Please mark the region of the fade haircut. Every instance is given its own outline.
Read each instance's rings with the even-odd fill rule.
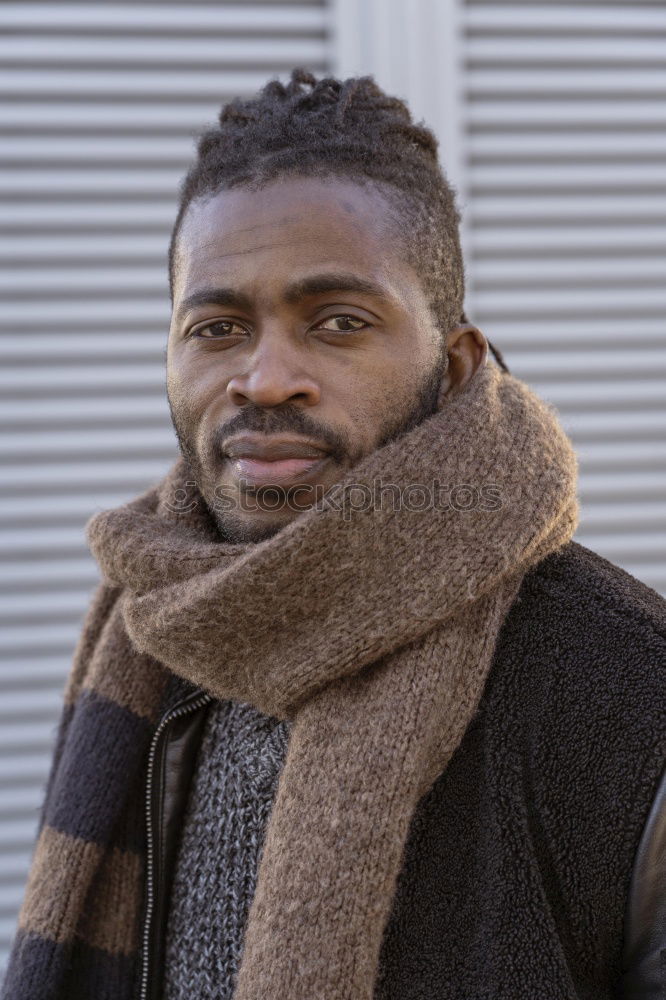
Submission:
[[[178,212],[171,235],[168,258],[170,289],[173,296],[179,230],[190,203],[235,187],[258,189],[282,177],[341,177],[376,188],[384,196],[403,256],[420,277],[434,321],[443,337],[454,325],[468,322],[464,313],[464,269],[459,234],[460,218],[453,191],[438,162],[438,139],[425,124],[414,122],[406,102],[386,94],[370,75],[342,80],[329,76],[318,80],[304,67],[293,68],[288,84],[272,78],[253,99],[235,98],[221,108],[218,125],[204,132],[198,141],[196,158],[181,184]],[[489,342],[490,349],[506,371],[503,361]]]

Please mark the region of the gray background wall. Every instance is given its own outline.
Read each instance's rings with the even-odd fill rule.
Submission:
[[[97,571],[84,545],[83,526],[93,511],[123,502],[161,476],[176,453],[164,395],[163,353],[169,316],[164,256],[179,182],[193,148],[193,134],[213,121],[220,104],[234,95],[254,92],[275,72],[286,80],[293,64],[339,75],[373,72],[380,83],[404,98],[439,135],[443,164],[457,187],[463,214],[471,317],[503,351],[512,370],[557,406],[580,454],[583,516],[576,538],[666,594],[665,466],[666,250],[666,10],[663,3],[508,3],[479,0],[308,0],[301,2],[181,3],[3,3],[0,7],[1,232],[0,314],[2,485],[0,492],[0,895],[0,969],[4,961],[23,891],[66,672]]]

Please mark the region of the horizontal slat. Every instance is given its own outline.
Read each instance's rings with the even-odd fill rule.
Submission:
[[[493,316],[484,332],[500,347],[510,350],[527,348],[532,350],[561,347],[568,344],[581,344],[606,346],[619,345],[626,347],[628,334],[626,320],[609,317],[605,319],[592,316],[583,320],[575,318],[565,321],[542,316],[538,320],[514,318],[508,321]],[[641,319],[640,323],[631,323],[631,343],[663,345],[664,329],[663,318]]]
[[[660,441],[600,442],[589,443],[576,442],[576,450],[582,468],[586,474],[592,474],[598,469],[617,468],[620,474],[628,477],[634,474],[634,470],[641,469],[648,471],[655,469],[663,471],[666,484],[666,440]]]
[[[43,799],[43,792],[40,786],[32,783],[19,787],[0,787],[0,816],[6,818],[11,815],[17,817],[37,814]]]
[[[0,336],[0,359],[4,363],[24,359],[30,364],[34,363],[34,357],[47,350],[51,360],[69,359],[73,361],[92,359],[144,358],[161,361],[167,342],[167,335],[163,330],[134,332],[121,327],[101,329],[97,326],[95,330],[76,333],[60,330],[53,333],[33,333],[27,337]]]
[[[9,953],[9,944],[13,937],[16,931],[16,915],[13,911],[11,916],[3,917],[0,913],[0,969],[5,969]]]
[[[593,440],[600,440],[606,437],[612,440],[634,439],[641,438],[646,440],[663,435],[666,439],[666,409],[663,405],[660,409],[631,412],[616,412],[611,398],[607,412],[583,413],[569,412],[563,421],[566,431],[578,441]],[[0,517],[3,510],[0,504]]]
[[[13,881],[4,885],[0,899],[0,906],[5,913],[9,912],[13,909],[18,909],[24,896],[25,891],[25,887],[22,883]],[[26,812],[26,817],[36,816],[36,808]]]
[[[169,417],[165,391],[153,396],[126,396],[120,386],[116,394],[104,397],[95,396],[91,398],[79,397],[75,398],[67,397],[48,399],[21,399],[0,401],[0,424],[28,426],[40,426],[44,421],[68,425],[74,423],[78,426],[84,421],[106,422],[111,421],[123,426],[138,420],[155,425],[158,421],[165,424]]]
[[[89,139],[106,131],[147,134],[159,133],[192,135],[197,129],[215,124],[221,105],[236,95],[224,89],[225,80],[220,77],[220,85],[214,97],[203,96],[185,101],[181,100],[169,102],[161,100],[159,95],[152,99],[140,98],[131,103],[102,99],[82,104],[80,94],[55,96],[51,94],[47,103],[37,93],[29,97],[23,93],[14,95],[11,102],[0,101],[0,127],[18,129],[22,132],[47,130],[52,133],[78,131]]]
[[[92,556],[83,559],[59,559],[56,564],[52,560],[5,562],[0,562],[0,588],[11,593],[41,591],[46,587],[91,587],[99,581],[99,572]]]
[[[476,288],[497,283],[524,281],[533,285],[578,284],[624,284],[635,282],[643,285],[649,282],[664,284],[666,273],[665,261],[656,253],[606,259],[595,257],[581,259],[575,255],[575,242],[571,253],[565,258],[556,260],[535,258],[531,256],[507,259],[483,259],[475,261],[473,277]]]
[[[579,383],[551,380],[545,375],[531,378],[530,383],[535,392],[552,402],[563,411],[574,410],[578,412],[602,408],[607,409],[612,405],[616,410],[623,406],[629,406],[636,409],[643,407],[650,408],[663,404],[663,385],[658,379],[653,382],[638,382],[627,384],[620,380],[601,382],[583,381]]]
[[[69,523],[74,519],[79,523],[90,516],[98,510],[111,508],[127,501],[131,497],[111,491],[105,494],[89,494],[78,492],[62,495],[49,495],[47,503],[43,496],[33,495],[20,497],[0,498],[0,523],[32,523],[37,524],[43,521],[50,523],[56,522],[60,519]]]
[[[162,428],[137,428],[131,438],[118,430],[93,429],[88,431],[84,426],[79,430],[51,430],[47,427],[35,432],[17,432],[10,434],[0,434],[0,451],[7,457],[15,457],[27,462],[42,459],[53,460],[54,455],[74,456],[80,453],[104,455],[122,451],[124,455],[152,450],[155,455],[175,455],[177,450],[174,431],[166,426]]]
[[[611,287],[598,289],[573,287],[558,289],[533,289],[516,282],[513,286],[488,290],[476,288],[474,293],[475,307],[478,313],[491,313],[498,318],[504,314],[518,316],[523,313],[559,314],[563,315],[587,313],[602,315],[622,310],[632,311],[638,318],[642,313],[653,311],[662,313],[666,311],[666,284],[660,288]]]
[[[495,130],[519,126],[534,126],[541,130],[548,126],[562,125],[566,128],[586,126],[597,128],[607,127],[611,123],[615,128],[623,127],[634,129],[641,126],[659,127],[663,125],[665,112],[663,99],[638,96],[634,99],[614,96],[607,100],[573,99],[563,98],[553,101],[537,98],[531,101],[528,94],[512,99],[501,95],[494,99],[488,96],[470,104],[466,118],[469,128],[491,127]]]
[[[24,883],[28,875],[30,859],[30,850],[26,850],[19,852],[0,853],[0,878],[16,882]]]
[[[122,165],[132,161],[150,167],[167,165],[184,169],[194,153],[192,137],[184,133],[180,136],[79,136],[37,135],[31,133],[3,138],[3,160],[7,165],[16,162],[31,163],[38,161],[55,165],[58,169],[84,164]]]
[[[495,98],[500,95],[528,95],[531,101],[538,95],[579,96],[584,99],[619,94],[623,97],[644,97],[653,98],[666,91],[664,68],[633,70],[621,76],[616,69],[592,67],[574,68],[564,73],[557,67],[547,66],[542,68],[518,66],[512,67],[471,69],[466,78],[466,91],[473,100],[489,95]]]
[[[4,658],[0,667],[0,688],[4,691],[12,688],[45,687],[49,686],[61,691],[71,666],[71,657],[67,655],[53,655],[32,659],[19,657],[10,659]],[[2,608],[10,608],[20,602],[25,606],[33,600],[44,602],[49,598],[55,602],[60,593],[50,592],[27,595],[2,595]],[[80,606],[85,610],[93,590],[89,590],[89,594]],[[80,624],[84,616],[80,613]]]
[[[634,558],[646,561],[661,562],[663,567],[663,559],[666,552],[666,531],[652,531],[643,535],[633,534],[626,536],[616,533],[605,535],[594,535],[594,546],[608,555],[604,556],[612,561],[620,561],[630,558]]]
[[[47,777],[51,761],[50,754],[21,755],[15,754],[8,758],[0,758],[0,782],[5,787],[9,784],[13,784],[17,782],[23,782],[27,785],[42,785]]]
[[[67,601],[67,593],[58,600],[59,594],[50,593],[52,600],[48,601],[45,593],[37,596],[23,594],[3,595],[0,601],[0,628],[7,624],[21,624],[26,628],[53,621],[75,625],[79,624],[85,608],[75,597]],[[52,678],[26,675],[20,678],[19,686],[25,688],[43,688],[52,686]],[[0,691],[17,684],[10,684],[4,674],[4,668],[0,666]],[[51,556],[56,559],[60,556],[56,554]]]
[[[557,379],[584,378],[596,381],[606,376],[619,375],[626,381],[629,372],[635,384],[636,391],[641,392],[641,378],[660,377],[660,372],[666,373],[666,352],[658,346],[653,349],[634,349],[630,342],[622,349],[593,350],[582,342],[577,349],[555,350],[539,349],[522,352],[514,350],[509,361],[513,372],[522,378],[530,379],[535,378]]]
[[[47,191],[50,197],[74,195],[79,196],[88,196],[92,193],[108,196],[116,194],[130,194],[134,197],[167,198],[172,197],[175,205],[178,186],[183,171],[179,168],[169,167],[142,168],[138,167],[111,167],[101,164],[83,169],[56,170],[48,167],[4,169],[0,175],[0,184],[4,196],[31,194],[38,190]]]
[[[530,259],[563,256],[567,258],[595,261],[632,252],[641,255],[649,251],[662,254],[666,252],[666,234],[660,225],[603,225],[602,220],[597,224],[580,225],[572,220],[569,227],[557,228],[553,225],[537,230],[528,225],[522,228],[508,224],[503,226],[483,229],[477,227],[470,235],[470,246],[475,256],[474,267],[485,257],[505,259],[509,256],[529,254]]]
[[[645,9],[638,3],[626,3],[621,7],[609,10],[607,4],[597,7],[582,3],[571,3],[557,4],[533,2],[528,4],[501,3],[496,5],[485,3],[481,5],[466,3],[464,10],[464,21],[469,32],[533,33],[548,34],[560,31],[572,32],[579,35],[589,32],[595,35],[614,34],[626,39],[627,33],[644,32],[648,37],[660,31],[666,31],[666,11],[653,7]]]
[[[94,306],[89,306],[102,320],[108,322],[109,317],[100,314],[97,308],[97,294],[109,294],[113,288],[121,288],[132,305],[138,300],[152,297],[156,300],[162,299],[162,307],[168,307],[168,281],[166,265],[155,268],[138,266],[88,267],[76,267],[44,270],[37,267],[21,271],[5,268],[0,277],[0,292],[10,296],[10,301],[15,301],[15,296],[22,292],[29,293],[31,300],[51,299],[55,304],[61,297],[86,299],[93,295],[96,301]],[[37,285],[39,273],[42,273],[42,283]],[[94,318],[89,315],[89,323]],[[77,282],[77,271],[80,275]],[[64,303],[69,306],[71,301]]]
[[[17,488],[48,489],[56,485],[60,487],[95,483],[111,485],[114,489],[120,489],[120,483],[143,480],[148,484],[166,473],[168,463],[163,459],[133,459],[129,457],[123,460],[101,461],[41,463],[35,466],[5,465],[4,484],[3,490],[16,492]]]
[[[73,526],[61,527],[33,527],[21,530],[17,529],[0,530],[0,550],[6,558],[15,558],[19,556],[26,558],[40,557],[40,552],[46,557],[56,558],[65,554],[75,557],[78,555],[83,556],[87,550],[85,535],[81,527]]]
[[[56,719],[51,726],[41,723],[4,723],[0,728],[0,753],[15,752],[19,754],[39,752],[45,753],[51,751],[54,747],[56,732]],[[0,848],[6,836],[8,841],[16,842],[8,829],[13,824],[9,823],[0,823]]]
[[[325,29],[327,12],[323,3],[290,3],[262,4],[260,12],[254,4],[232,3],[217,4],[177,3],[134,3],[74,4],[34,2],[0,4],[0,27],[34,32],[37,25],[41,33],[69,28],[81,32],[119,32],[128,35],[146,31],[152,34],[171,32],[182,41],[184,35],[200,31],[208,35],[213,32],[254,31],[263,34],[284,31],[292,33]]]
[[[255,36],[233,36],[221,33],[216,37],[192,38],[185,46],[180,38],[155,36],[144,38],[127,36],[120,45],[117,38],[100,36],[84,37],[59,37],[57,43],[50,37],[0,37],[0,64],[20,68],[26,64],[31,71],[35,64],[54,66],[61,65],[74,74],[82,66],[102,66],[124,74],[129,69],[151,70],[155,67],[167,69],[173,74],[197,75],[202,69],[219,74],[222,66],[225,76],[229,67],[240,67],[245,70],[260,65],[272,67],[322,61],[325,57],[325,38],[321,32],[322,22],[318,18],[318,23],[312,26],[309,37],[272,34],[268,26]]]
[[[666,223],[666,197],[636,190],[619,195],[583,193],[549,194],[540,196],[515,194],[491,195],[477,195],[474,200],[473,216],[470,220],[472,235],[475,228],[483,224],[505,221],[515,228],[518,223],[542,229],[544,222],[557,226],[566,225],[575,242],[575,228],[580,225],[584,230],[590,222],[602,220],[610,227],[615,220],[626,221],[633,225],[646,221],[654,226]]]
[[[68,387],[75,395],[79,386],[87,393],[98,388],[114,388],[120,392],[142,386],[150,387],[156,393],[164,384],[164,373],[162,367],[157,361],[153,363],[133,362],[122,364],[65,366],[54,364],[49,368],[42,368],[35,366],[32,370],[17,366],[10,370],[5,367],[0,373],[0,391],[11,392],[18,395],[25,389],[40,388],[46,392]]]
[[[595,64],[615,66],[619,69],[628,64],[642,66],[649,64],[660,66],[665,63],[663,40],[657,35],[603,37],[579,37],[574,33],[567,37],[561,34],[549,33],[544,36],[535,31],[523,36],[516,34],[502,34],[493,30],[467,32],[465,48],[465,63],[469,70],[481,65],[514,65],[526,62],[534,66],[557,65],[566,69],[572,66],[585,67]]]
[[[666,189],[666,161],[661,163],[614,163],[610,160],[600,168],[599,164],[567,163],[548,164],[548,163],[472,165],[468,172],[468,183],[470,191],[478,193],[486,192],[517,191],[527,193],[535,189],[575,189],[590,188],[593,193],[604,193],[606,189],[635,189],[656,188],[663,193]],[[666,107],[665,103],[665,125],[666,121]]]
[[[60,690],[43,690],[31,690],[27,699],[25,692],[3,691],[0,703],[0,725],[20,716],[24,719],[38,717],[46,717],[50,720],[58,715],[62,709],[62,696]],[[10,636],[19,632],[25,632],[25,629],[6,629]]]
[[[52,98],[86,95],[88,101],[96,97],[145,100],[150,97],[163,101],[184,99],[217,100],[219,95],[258,92],[266,83],[269,75],[279,77],[286,83],[289,78],[289,71],[268,73],[269,66],[258,69],[247,67],[212,71],[189,67],[186,72],[175,72],[169,69],[149,71],[126,69],[119,73],[112,70],[80,69],[76,73],[64,68],[14,68],[0,72],[0,89],[6,96],[34,97],[47,94]],[[321,72],[324,68],[324,48],[320,52],[321,64],[310,65],[314,71]],[[306,44],[305,51],[312,53],[312,47]],[[287,59],[290,71],[293,60]]]
[[[4,299],[1,312],[2,318],[0,330],[14,332],[18,330],[36,329],[40,332],[53,326],[60,328],[66,324],[75,329],[83,328],[89,332],[95,319],[106,325],[125,325],[128,330],[149,324],[151,329],[160,324],[165,332],[169,329],[171,311],[167,294],[144,299],[95,295],[94,304],[84,298],[59,301],[35,301],[31,298],[29,309],[26,305],[25,297]]]
[[[467,153],[476,164],[489,160],[520,162],[541,160],[595,160],[603,163],[607,159],[644,161],[648,158],[666,157],[666,135],[658,132],[640,131],[621,132],[609,130],[604,133],[571,131],[554,133],[534,131],[527,134],[512,134],[509,130],[496,134],[471,134],[466,141]]]
[[[19,228],[23,232],[37,231],[41,235],[48,232],[55,233],[77,231],[96,233],[101,228],[111,232],[118,231],[143,237],[147,231],[158,233],[167,241],[176,215],[176,203],[172,197],[160,202],[109,199],[105,202],[99,200],[57,201],[50,203],[43,201],[18,201],[0,198],[2,225],[6,230]]]
[[[587,534],[615,531],[624,533],[628,536],[651,532],[654,528],[663,531],[666,523],[664,504],[657,500],[638,500],[631,503],[598,503],[593,507],[584,507],[580,513],[580,530],[584,530]]]
[[[0,652],[5,653],[20,652],[24,650],[45,651],[73,649],[78,637],[78,630],[74,626],[67,624],[48,623],[28,630],[21,626],[13,627],[5,627],[0,635]]]
[[[32,848],[37,832],[38,815],[19,819],[9,819],[0,824],[0,853],[16,850],[28,843]]]
[[[80,263],[86,263],[93,259],[100,263],[109,260],[123,261],[140,260],[153,267],[161,266],[165,271],[168,242],[165,234],[141,235],[127,233],[95,234],[78,233],[70,234],[64,233],[61,237],[40,235],[12,236],[6,238],[0,249],[0,259],[12,264],[27,264],[34,267],[38,262],[47,260],[60,265],[70,260]]]
[[[580,495],[584,503],[610,502],[621,497],[631,501],[663,498],[666,487],[666,470],[658,470],[634,472],[630,475],[618,476],[617,472],[588,474],[583,468],[580,477]]]

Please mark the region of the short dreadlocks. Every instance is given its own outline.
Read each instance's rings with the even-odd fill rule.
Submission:
[[[184,215],[192,201],[238,186],[257,189],[283,176],[346,177],[358,183],[374,185],[388,199],[405,258],[420,277],[436,324],[443,336],[458,323],[467,322],[464,312],[464,268],[459,236],[459,217],[453,190],[438,163],[438,139],[426,125],[414,123],[406,102],[386,94],[369,75],[342,81],[330,76],[318,80],[304,67],[293,68],[288,84],[272,78],[253,99],[234,99],[221,109],[218,126],[203,132],[198,142],[196,159],[181,183],[179,207],[169,246],[169,274],[172,293],[178,235]]]

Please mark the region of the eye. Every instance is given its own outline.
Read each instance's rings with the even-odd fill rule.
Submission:
[[[243,334],[246,330],[240,324],[233,321],[225,320],[217,320],[194,328],[190,335],[200,337],[204,339],[220,339],[232,335],[236,335],[239,330]],[[238,330],[235,334],[232,331],[235,326]]]
[[[340,333],[354,333],[368,326],[368,323],[353,316],[345,314],[341,314],[326,318],[317,328],[320,329],[327,329],[331,332]],[[323,326],[324,323],[338,323],[339,321],[343,324],[355,323],[360,325],[356,327],[332,329]]]

